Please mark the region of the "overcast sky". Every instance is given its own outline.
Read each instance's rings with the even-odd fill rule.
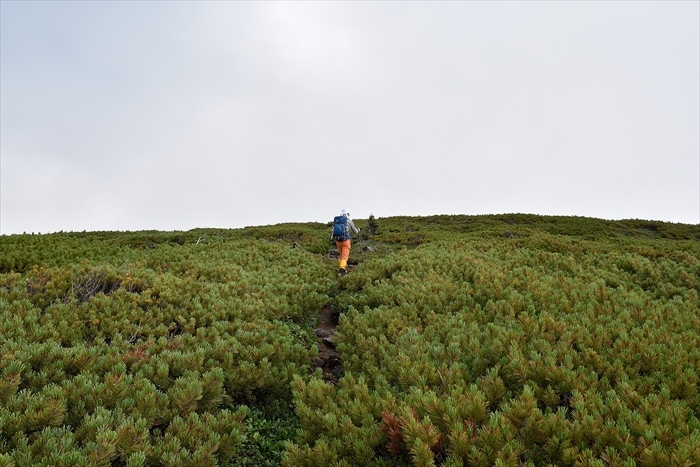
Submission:
[[[519,213],[649,219],[689,223],[700,223],[700,2],[237,2],[17,2],[1,1],[0,233],[100,230],[185,230],[198,227],[237,227],[285,222],[329,221],[346,206],[355,217],[405,215]]]

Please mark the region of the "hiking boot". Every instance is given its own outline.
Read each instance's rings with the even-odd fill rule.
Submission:
[[[346,269],[342,268],[339,268],[339,275],[342,276],[346,275],[347,272]]]

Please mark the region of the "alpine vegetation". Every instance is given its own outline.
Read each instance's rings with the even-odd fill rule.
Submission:
[[[200,229],[186,232],[106,232],[0,236],[0,466],[557,466],[700,466],[700,226],[634,220],[606,221],[585,218],[502,215],[373,218],[354,221],[360,232],[346,261],[346,275],[339,275],[332,223],[287,224],[231,230]],[[331,376],[320,354],[331,345],[335,362]]]

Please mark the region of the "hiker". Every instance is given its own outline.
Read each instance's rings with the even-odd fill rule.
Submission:
[[[336,242],[339,254],[339,274],[342,276],[347,273],[347,263],[349,256],[351,245],[350,228],[356,234],[360,232],[360,229],[356,228],[350,217],[350,215],[347,209],[342,209],[341,214],[335,217],[332,234],[331,238]]]

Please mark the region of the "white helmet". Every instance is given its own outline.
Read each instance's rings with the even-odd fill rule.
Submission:
[[[345,208],[344,207],[341,211],[340,215],[343,216],[350,217],[349,211]]]

